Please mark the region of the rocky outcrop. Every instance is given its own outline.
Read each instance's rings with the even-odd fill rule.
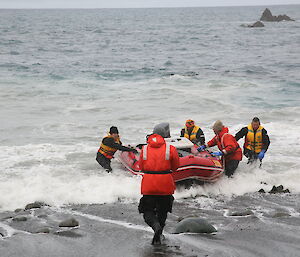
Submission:
[[[260,21],[274,22],[287,21],[295,21],[288,16],[284,14],[285,15],[280,15],[276,16],[272,15],[271,11],[267,8],[266,8],[263,13],[260,19]]]
[[[272,187],[271,191],[268,192],[274,194],[277,193],[290,193],[289,189],[284,189],[284,188],[281,184],[280,186],[276,186],[278,187],[274,186]]]
[[[274,194],[281,193],[290,193],[289,189],[284,189],[283,185],[276,186],[274,185],[270,191],[268,193]],[[262,193],[266,193],[264,189],[261,189],[257,192]]]
[[[217,232],[217,231],[214,226],[213,226],[204,219],[200,218],[188,218],[184,219],[178,223],[176,225],[174,232],[175,234],[182,233],[212,233]]]

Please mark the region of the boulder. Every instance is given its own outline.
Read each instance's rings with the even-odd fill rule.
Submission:
[[[209,223],[204,219],[200,218],[187,218],[183,220],[176,224],[174,231],[175,234],[184,233],[212,233],[217,232],[216,228]]]
[[[261,188],[258,192],[261,193],[266,193],[264,189]]]
[[[41,214],[36,217],[43,219],[44,219],[48,217],[48,215],[46,214]]]
[[[284,15],[273,16],[271,12],[268,8],[266,8],[263,13],[260,19],[260,21],[274,22],[285,21],[295,21],[292,19],[288,16],[284,14]]]
[[[42,202],[33,202],[35,203],[30,203],[26,205],[25,210],[33,209],[36,208],[40,208],[44,206],[48,206],[48,205]]]
[[[250,25],[247,26],[251,28],[264,27],[264,24],[260,21],[255,22],[254,24]]]
[[[277,212],[279,213],[276,213],[271,217],[275,218],[279,218],[292,216],[288,213],[284,212]]]
[[[73,232],[75,231],[58,231],[54,233],[55,235],[68,237],[73,238],[83,237],[81,236],[83,235]]]
[[[231,216],[247,216],[255,214],[250,210],[243,210],[245,211],[234,212],[228,215]]]
[[[195,214],[189,214],[191,215],[183,216],[185,217],[180,216],[177,218],[177,222],[179,222],[185,219],[190,218],[198,218],[200,217]]]
[[[69,218],[71,219],[68,219],[64,221],[62,221],[59,225],[59,227],[74,227],[79,226],[79,222],[75,219],[73,218]]]
[[[45,227],[37,229],[35,233],[42,233],[46,234],[50,233],[50,229],[48,227]]]
[[[23,216],[19,216],[15,217],[11,220],[18,222],[20,222],[27,221],[27,217]]]

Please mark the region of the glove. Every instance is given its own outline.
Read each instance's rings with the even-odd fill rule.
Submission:
[[[219,151],[211,153],[212,156],[221,156],[225,154],[221,151]]]
[[[138,154],[138,151],[136,149],[132,149],[132,151],[134,154]]]
[[[198,150],[196,151],[200,152],[204,150],[205,148],[206,150],[206,145],[202,145],[196,149]]]
[[[258,155],[258,159],[261,160],[263,159],[266,151],[264,150],[262,150]]]

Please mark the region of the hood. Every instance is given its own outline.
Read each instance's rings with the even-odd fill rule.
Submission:
[[[157,134],[152,134],[152,135],[148,137],[147,141],[148,145],[149,145],[154,148],[158,148],[165,144],[165,141],[163,137]]]
[[[228,127],[223,127],[221,131],[219,132],[218,136],[221,138],[224,134],[229,132],[229,131]]]

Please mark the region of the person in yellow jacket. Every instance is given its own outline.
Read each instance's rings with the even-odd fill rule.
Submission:
[[[120,140],[119,133],[117,127],[113,126],[110,129],[108,136],[104,137],[100,146],[99,150],[98,150],[96,159],[99,164],[108,172],[112,172],[111,164],[111,160],[117,150],[124,151],[131,151],[137,154],[137,150],[123,146],[122,147],[122,143]]]
[[[193,120],[189,119],[188,119],[185,124],[185,126],[181,131],[181,137],[185,137],[195,144],[200,145],[204,145],[205,143],[205,138],[204,134],[202,130],[199,126],[196,126]]]
[[[250,163],[255,160],[258,159],[261,161],[263,159],[266,152],[267,151],[270,144],[270,140],[266,130],[265,128],[261,126],[260,121],[258,117],[254,117],[252,121],[248,126],[243,128],[237,133],[236,133],[235,137],[237,141],[243,137],[245,138],[244,149],[244,155],[249,159],[248,163]]]

